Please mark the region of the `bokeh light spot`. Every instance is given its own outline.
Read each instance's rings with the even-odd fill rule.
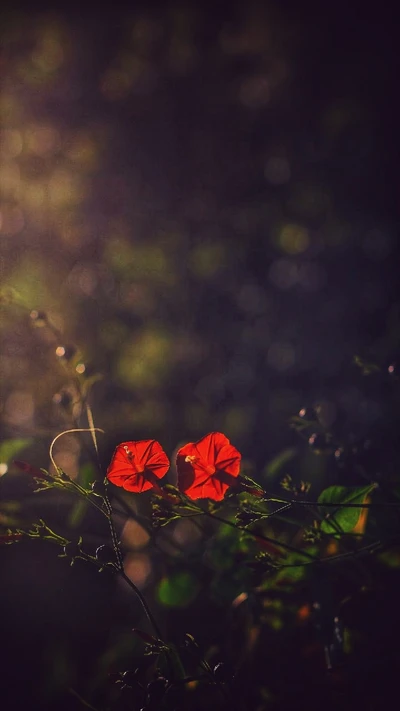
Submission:
[[[33,64],[45,74],[50,74],[56,71],[62,64],[64,60],[64,51],[61,42],[60,34],[58,28],[49,26],[44,28],[41,32],[36,47],[31,56]]]
[[[7,398],[4,405],[4,419],[8,424],[20,427],[32,426],[34,414],[34,400],[31,392],[19,390],[15,390]]]
[[[39,156],[45,156],[54,152],[58,146],[60,138],[56,129],[48,125],[42,124],[33,125],[28,128],[25,133],[25,144],[27,151]]]
[[[192,250],[190,261],[190,266],[193,272],[199,277],[207,279],[208,278],[212,278],[220,270],[225,258],[225,247],[221,242],[211,243],[212,242],[200,244]]]
[[[134,553],[128,553],[124,558],[124,569],[127,576],[139,589],[143,589],[148,581],[152,572],[152,567],[150,559],[148,555],[141,553],[142,554]]]
[[[150,540],[150,536],[140,524],[132,518],[127,520],[124,524],[120,534],[120,539],[124,548],[129,550],[138,550],[146,546]]]
[[[172,352],[170,339],[168,335],[156,329],[147,329],[135,339],[123,347],[118,363],[118,378],[129,387],[158,388],[165,379],[170,369]]]
[[[294,255],[302,253],[309,247],[310,241],[307,229],[295,224],[287,224],[281,229],[279,237],[279,243],[281,248],[290,255]]]

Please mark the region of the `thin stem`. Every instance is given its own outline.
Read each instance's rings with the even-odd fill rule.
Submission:
[[[72,428],[59,433],[52,441],[49,450],[49,456],[52,463],[57,473],[59,469],[57,465],[53,456],[53,451],[54,445],[58,439],[66,434],[81,432],[92,432],[92,429],[86,428]],[[97,428],[93,428],[96,430],[104,433],[104,430]]]
[[[133,590],[140,601],[144,611],[148,620],[152,626],[155,633],[157,639],[162,640],[162,636],[160,630],[154,617],[150,610],[146,601],[140,590],[138,588],[126,574],[125,574],[123,568],[118,570],[119,574],[131,588]]]
[[[372,552],[384,544],[380,541],[376,541],[373,543],[371,543],[361,548],[357,551],[349,551],[335,555],[331,556],[326,556],[307,563],[303,563],[283,564],[279,567],[302,567],[313,564],[318,563],[326,563],[335,562],[342,559],[349,558],[360,555],[367,552]]]
[[[71,687],[69,687],[68,690],[71,694],[77,698],[82,704],[83,705],[93,711],[97,711],[99,710],[84,699]]]
[[[371,552],[377,548],[381,545],[381,541],[376,541],[369,544],[357,550],[349,551],[339,554],[332,556],[325,557],[321,559],[321,562],[329,562],[345,558],[352,557],[358,557],[362,553],[370,551]]]
[[[113,548],[117,561],[119,570],[123,571],[123,560],[118,539],[117,536],[113,520],[112,519],[112,513],[113,513],[110,501],[107,492],[106,487],[103,496],[106,508],[110,532]]]
[[[88,492],[78,484],[72,480],[71,481],[74,488],[79,496],[84,499],[94,507],[101,513],[108,518],[107,512],[100,506],[96,502]]]
[[[265,501],[273,503],[277,503],[293,505],[308,506],[340,508],[362,508],[391,507],[400,508],[400,502],[386,502],[364,503],[359,504],[357,503],[324,502],[297,500],[289,500],[278,498],[265,497]]]
[[[198,515],[202,514],[238,530],[242,530],[253,537],[264,541],[287,550],[293,553],[302,555],[315,563],[320,559],[307,552],[290,545],[290,544],[282,542],[270,537],[257,533],[235,523],[210,512],[202,510]]]
[[[158,639],[163,639],[156,621],[150,610],[144,597],[138,588],[125,573],[124,568],[122,555],[116,531],[112,517],[113,511],[107,490],[107,480],[105,480],[104,486],[103,499],[106,510],[102,509],[91,497],[83,493],[86,490],[82,489],[82,493],[91,503],[105,515],[108,521],[113,548],[117,561],[117,572],[125,581],[134,592],[139,600],[147,618],[155,633]],[[93,436],[94,431],[102,431],[94,427],[93,419],[90,408],[87,413],[90,426],[90,430]],[[96,462],[101,474],[102,472],[101,463],[96,442],[95,441]],[[74,482],[77,490],[80,494],[81,487]],[[132,516],[132,511],[130,510],[130,516]]]

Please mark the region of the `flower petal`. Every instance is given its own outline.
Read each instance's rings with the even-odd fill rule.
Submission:
[[[234,483],[233,479],[239,475],[241,455],[224,434],[218,432],[214,432],[207,435],[195,443],[188,443],[178,451],[176,462],[178,474],[178,487],[191,499],[209,498],[217,501],[222,500],[229,487]]]
[[[116,449],[107,471],[107,477],[114,485],[122,487],[126,490],[139,493],[154,488],[154,477],[161,478],[165,475],[169,468],[169,459],[159,443],[154,440],[143,440],[139,441],[122,442]]]

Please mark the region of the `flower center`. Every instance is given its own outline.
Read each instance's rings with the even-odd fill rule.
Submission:
[[[126,453],[128,459],[137,474],[145,472],[144,468],[140,468],[134,461],[134,455],[131,451],[128,446],[124,445],[124,450]]]
[[[194,455],[187,455],[185,458],[185,462],[195,465],[193,464],[197,463],[197,466],[204,470],[210,476],[214,474],[216,470],[214,466],[203,463],[199,458]]]

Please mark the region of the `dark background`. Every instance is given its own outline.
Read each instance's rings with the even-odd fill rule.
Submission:
[[[1,109],[2,148],[1,263],[3,288],[1,405],[4,438],[30,438],[24,457],[37,466],[48,467],[48,447],[53,437],[76,419],[85,427],[70,369],[84,362],[87,377],[99,372],[105,377],[92,387],[91,402],[96,424],[107,432],[101,443],[104,467],[118,441],[153,437],[171,454],[179,443],[215,430],[225,432],[240,450],[253,477],[268,484],[268,462],[286,448],[298,448],[298,440],[286,422],[303,406],[320,404],[323,422],[355,437],[382,431],[385,411],[379,391],[365,393],[352,363],[355,354],[378,362],[384,369],[399,357],[398,239],[398,198],[397,23],[386,4],[298,2],[225,4],[165,2],[87,8],[73,4],[7,4],[1,11],[2,66]],[[94,650],[106,649],[140,613],[122,597],[118,608],[114,582],[80,565],[72,569],[51,550],[32,543],[3,550],[2,623],[7,662],[3,670],[13,689],[36,684],[43,694],[43,667],[52,679],[68,658],[67,679],[94,674],[89,659]],[[74,477],[87,457],[80,436],[60,440],[59,462]],[[5,496],[21,495],[32,513],[28,490],[11,466],[0,487]],[[149,591],[161,575],[160,561],[144,545],[132,557],[150,566]],[[341,477],[327,465],[315,474],[317,490]],[[47,500],[45,511],[52,521],[66,526],[61,504]],[[61,343],[77,349],[68,367],[54,352]],[[97,542],[106,534],[89,521],[84,525]],[[50,326],[28,317],[33,308],[44,312]],[[300,448],[300,471],[306,472],[310,461]],[[66,393],[73,401],[61,406],[56,393]]]

